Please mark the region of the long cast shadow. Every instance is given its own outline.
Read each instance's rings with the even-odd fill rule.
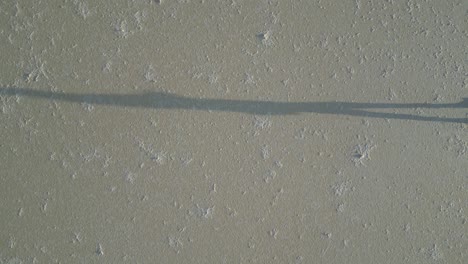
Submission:
[[[109,105],[123,107],[133,107],[163,109],[176,109],[197,110],[214,111],[235,112],[259,115],[290,115],[302,113],[312,113],[357,116],[375,118],[441,122],[468,123],[468,118],[455,118],[431,116],[423,116],[408,114],[374,112],[365,109],[387,109],[391,108],[398,109],[432,108],[468,108],[468,98],[463,98],[462,102],[454,103],[439,104],[419,103],[409,103],[405,104],[397,103],[365,103],[343,102],[279,102],[269,101],[247,100],[213,99],[194,98],[186,97],[169,93],[157,92],[147,92],[136,94],[98,94],[90,93],[86,94],[43,91],[24,88],[8,87],[6,88],[0,88],[0,95],[13,96],[22,96],[55,100],[79,103],[86,103],[96,105]]]

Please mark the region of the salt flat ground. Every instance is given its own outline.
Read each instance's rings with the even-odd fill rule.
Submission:
[[[467,183],[468,151],[467,109],[462,100],[467,96],[467,1],[364,1],[212,1],[208,0],[150,1],[29,1],[1,1],[0,6],[0,60],[0,263],[468,263]]]

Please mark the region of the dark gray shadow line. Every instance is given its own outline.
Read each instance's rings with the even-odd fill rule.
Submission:
[[[108,105],[122,107],[132,107],[162,109],[177,109],[234,112],[251,114],[256,115],[291,115],[303,113],[311,113],[355,116],[372,118],[395,119],[420,121],[468,123],[468,118],[455,118],[432,116],[423,116],[408,114],[374,112],[367,109],[405,109],[428,108],[468,108],[468,98],[463,98],[462,102],[454,103],[437,104],[423,103],[366,103],[344,102],[282,102],[250,100],[210,99],[186,97],[169,93],[157,92],[145,92],[137,94],[102,94],[90,93],[86,94],[43,91],[24,88],[8,87],[6,88],[0,88],[0,95],[13,96],[21,96],[80,103],[86,103],[94,105]]]

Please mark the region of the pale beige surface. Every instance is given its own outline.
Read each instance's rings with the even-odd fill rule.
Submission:
[[[453,106],[467,96],[467,1],[365,1],[167,1],[1,1],[0,6],[0,153],[0,263],[468,263],[468,228],[467,217],[468,149],[467,108]],[[394,104],[388,109],[368,109],[385,115],[372,118],[345,103]],[[171,96],[161,98],[151,92],[166,92],[187,98],[171,101]],[[313,103],[299,108],[307,112],[285,114],[301,102]],[[449,104],[445,109],[430,109],[436,104]],[[410,105],[424,102],[429,108]],[[411,104],[399,110],[396,104]],[[279,111],[265,116],[262,111]]]

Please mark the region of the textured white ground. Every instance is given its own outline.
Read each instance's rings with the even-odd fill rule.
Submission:
[[[468,1],[460,0],[243,1],[179,0],[90,1],[74,0],[31,1],[0,1],[0,263],[394,263],[468,263],[468,144],[467,107],[452,107],[468,96]],[[370,109],[348,107],[349,103],[367,103]],[[286,114],[302,102],[309,103],[294,114]],[[171,101],[171,96],[157,97],[162,92],[185,99]],[[448,104],[447,108],[433,108],[438,104]],[[336,107],[326,108],[322,103],[327,102]]]

